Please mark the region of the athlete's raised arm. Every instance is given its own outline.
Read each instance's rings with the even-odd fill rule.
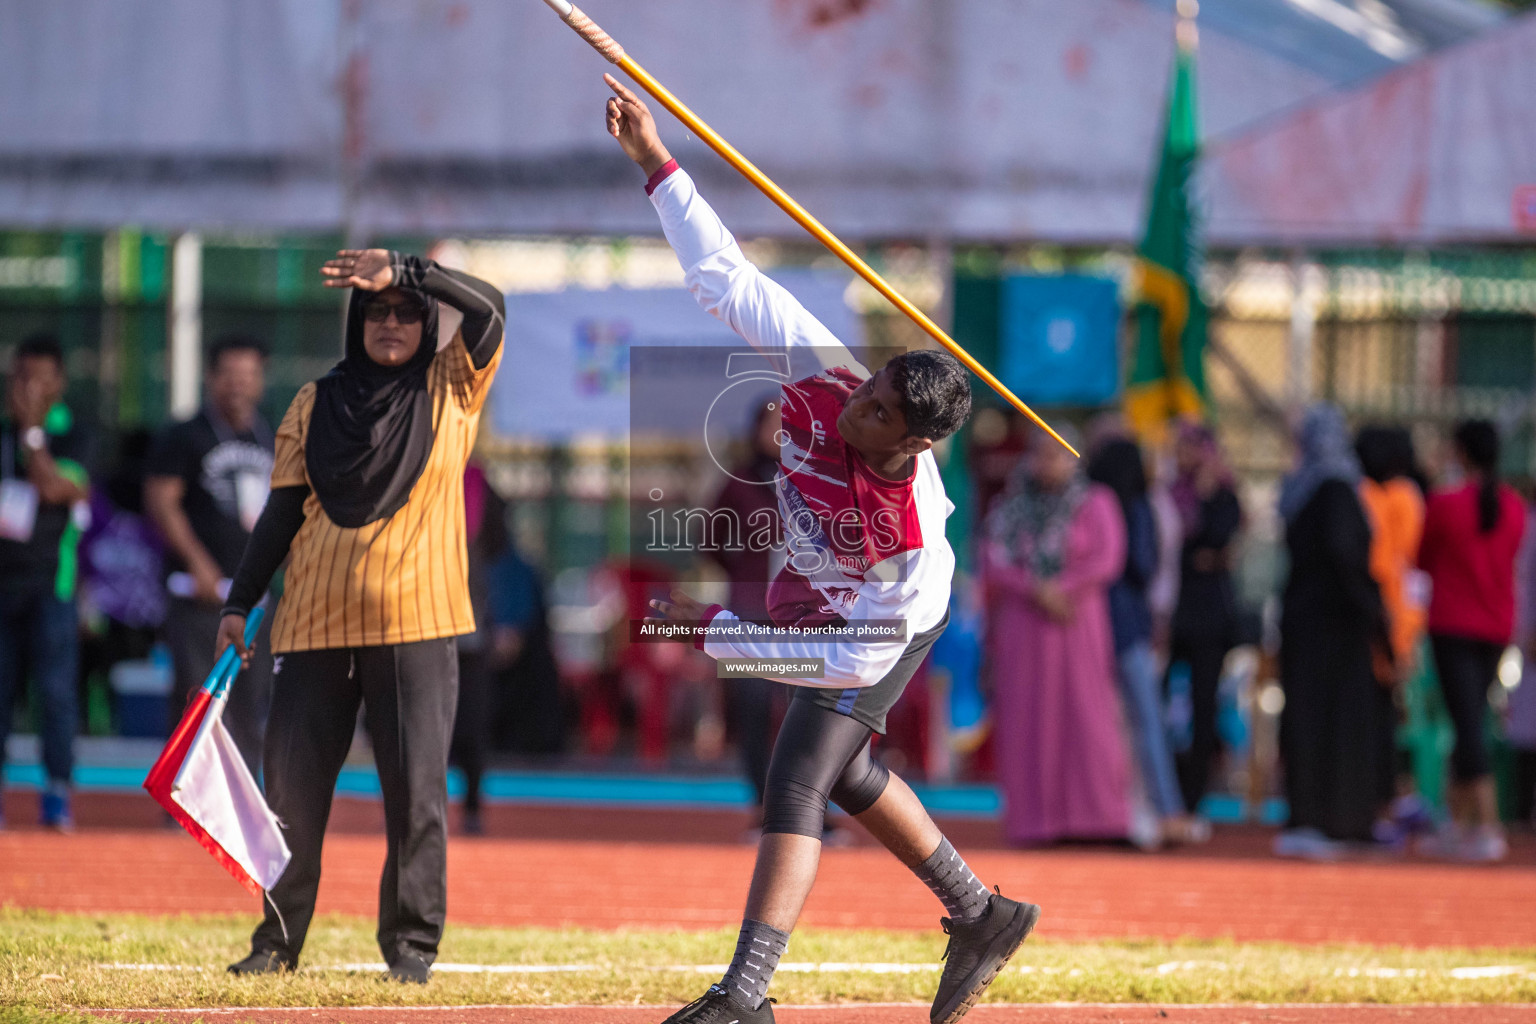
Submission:
[[[815,350],[817,366],[803,368],[797,355],[794,375],[802,376],[826,366],[845,366],[867,377],[868,373],[839,339],[782,287],[749,262],[715,212],[699,194],[690,177],[679,168],[660,139],[652,116],[643,101],[609,74],[604,78],[615,94],[607,102],[607,130],[648,176],[646,189],[658,213],[666,237],[684,269],[686,286],[704,309],[727,324],[756,348],[806,348]]]

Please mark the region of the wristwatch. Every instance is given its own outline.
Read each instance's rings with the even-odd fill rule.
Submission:
[[[41,426],[32,426],[23,432],[22,439],[23,445],[28,449],[35,452],[43,450],[47,444],[46,434]]]

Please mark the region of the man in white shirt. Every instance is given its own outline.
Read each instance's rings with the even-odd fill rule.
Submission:
[[[814,630],[859,623],[894,623],[905,631],[897,642],[814,642],[794,638],[756,639],[727,609],[703,605],[680,592],[652,605],[666,621],[707,627],[697,645],[712,657],[822,661],[825,672],[816,678],[760,672],[796,687],[770,762],[758,857],[735,956],[722,981],[668,1019],[668,1024],[757,1024],[774,1019],[765,991],[815,879],[827,800],[834,800],[916,873],[945,904],[950,945],[930,1020],[950,1024],[963,1016],[1026,938],[1040,909],[987,891],[944,837],[908,786],[870,756],[870,741],[946,623],[954,558],[943,529],[952,506],[945,494],[931,445],[959,428],[970,413],[970,386],[962,366],[948,354],[929,351],[904,352],[873,375],[790,294],[754,267],[661,143],[644,102],[610,76],[604,76],[614,92],[607,109],[608,131],[649,176],[646,188],[698,303],[756,347],[788,352],[794,382],[783,387],[781,466],[775,483],[786,540],[786,565],[769,586],[768,609],[774,626]]]

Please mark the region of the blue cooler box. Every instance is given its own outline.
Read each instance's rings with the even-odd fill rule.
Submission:
[[[167,734],[169,698],[173,682],[172,668],[168,663],[154,660],[132,660],[120,662],[112,667],[109,677],[115,701],[119,735],[127,737],[161,738]]]

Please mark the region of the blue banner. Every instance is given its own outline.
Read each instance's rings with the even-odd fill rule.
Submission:
[[[1108,278],[1069,274],[1065,275],[1012,275],[1002,281],[1000,379],[1024,401],[1046,405],[1102,405],[1112,401],[1118,396],[1120,380],[1118,336],[1121,313],[1118,283]]]

